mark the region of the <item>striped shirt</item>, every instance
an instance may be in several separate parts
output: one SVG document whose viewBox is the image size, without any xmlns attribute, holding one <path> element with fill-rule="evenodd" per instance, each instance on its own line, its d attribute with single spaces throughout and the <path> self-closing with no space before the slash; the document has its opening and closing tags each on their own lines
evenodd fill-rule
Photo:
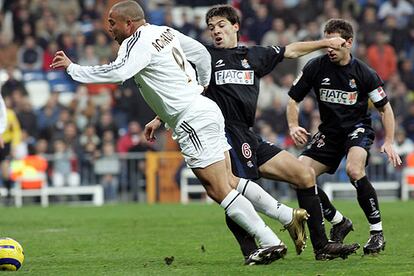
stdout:
<svg viewBox="0 0 414 276">
<path fill-rule="evenodd" d="M 74 80 L 84 83 L 113 83 L 122 82 L 133 77 L 143 96 L 148 104 L 160 118 L 170 126 L 174 128 L 183 113 L 203 90 L 203 86 L 209 85 L 211 70 L 211 58 L 205 47 L 195 40 L 169 27 L 146 24 L 138 28 L 136 32 L 122 42 L 116 60 L 110 64 L 95 66 L 81 66 L 73 63 L 66 69 Z M 195 71 L 189 62 L 193 63 L 196 67 L 198 79 Z"/>
</svg>

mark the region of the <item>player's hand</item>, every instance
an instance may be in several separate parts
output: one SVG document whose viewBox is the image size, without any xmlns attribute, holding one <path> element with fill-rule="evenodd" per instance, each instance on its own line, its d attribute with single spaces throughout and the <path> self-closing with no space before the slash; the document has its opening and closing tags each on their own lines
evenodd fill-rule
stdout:
<svg viewBox="0 0 414 276">
<path fill-rule="evenodd" d="M 400 157 L 396 152 L 392 144 L 387 142 L 386 142 L 382 145 L 381 149 L 381 153 L 385 153 L 384 152 L 387 154 L 388 160 L 394 167 L 399 166 L 402 164 L 401 158 Z"/>
<path fill-rule="evenodd" d="M 66 55 L 63 51 L 60 51 L 56 52 L 51 65 L 49 66 L 54 69 L 62 67 L 66 69 L 72 62 Z"/>
<path fill-rule="evenodd" d="M 307 143 L 308 142 L 308 138 L 311 134 L 305 129 L 299 126 L 295 127 L 291 127 L 290 130 L 290 135 L 296 145 L 303 145 Z"/>
<path fill-rule="evenodd" d="M 153 120 L 146 124 L 144 129 L 144 133 L 146 140 L 152 142 L 156 140 L 155 131 L 160 127 L 162 123 L 158 116 L 153 119 Z"/>
<path fill-rule="evenodd" d="M 333 37 L 328 39 L 328 48 L 330 48 L 336 50 L 340 49 L 340 48 L 345 46 L 346 40 L 340 37 Z"/>
</svg>

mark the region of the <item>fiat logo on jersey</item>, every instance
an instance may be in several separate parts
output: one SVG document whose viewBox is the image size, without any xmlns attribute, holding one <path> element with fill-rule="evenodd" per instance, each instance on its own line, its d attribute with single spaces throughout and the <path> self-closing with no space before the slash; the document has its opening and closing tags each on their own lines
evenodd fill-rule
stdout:
<svg viewBox="0 0 414 276">
<path fill-rule="evenodd" d="M 247 143 L 243 143 L 241 147 L 243 156 L 247 159 L 251 158 L 252 154 L 251 148 L 249 144 Z"/>
</svg>

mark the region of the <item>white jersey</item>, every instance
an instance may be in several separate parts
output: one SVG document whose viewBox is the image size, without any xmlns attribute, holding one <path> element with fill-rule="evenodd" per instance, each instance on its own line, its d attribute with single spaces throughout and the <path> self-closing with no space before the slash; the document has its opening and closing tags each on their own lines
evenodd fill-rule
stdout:
<svg viewBox="0 0 414 276">
<path fill-rule="evenodd" d="M 211 57 L 205 47 L 200 43 L 167 26 L 160 26 L 145 24 L 137 29 L 135 33 L 122 42 L 116 60 L 110 64 L 97 66 L 82 66 L 72 63 L 66 70 L 74 80 L 84 83 L 113 83 L 122 82 L 133 77 L 147 103 L 159 117 L 171 127 L 175 127 L 181 115 L 192 103 L 196 96 L 203 92 L 203 87 L 209 84 L 211 72 Z M 189 61 L 196 66 L 198 81 L 195 72 Z"/>
</svg>

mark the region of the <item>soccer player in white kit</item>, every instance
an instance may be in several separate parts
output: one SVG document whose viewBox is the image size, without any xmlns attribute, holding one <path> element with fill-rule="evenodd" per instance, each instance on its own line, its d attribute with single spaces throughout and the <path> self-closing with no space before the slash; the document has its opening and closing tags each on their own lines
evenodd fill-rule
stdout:
<svg viewBox="0 0 414 276">
<path fill-rule="evenodd" d="M 119 83 L 133 77 L 144 98 L 160 119 L 173 130 L 173 137 L 179 144 L 186 162 L 204 186 L 209 196 L 222 206 L 230 217 L 256 239 L 261 247 L 248 258 L 266 260 L 270 263 L 286 254 L 286 248 L 277 236 L 264 222 L 255 211 L 253 205 L 243 196 L 230 186 L 231 164 L 228 151 L 231 147 L 227 142 L 224 130 L 224 119 L 218 105 L 200 94 L 209 83 L 211 71 L 211 58 L 205 47 L 196 41 L 167 26 L 157 26 L 146 23 L 143 10 L 135 1 L 123 1 L 113 5 L 109 13 L 109 31 L 120 46 L 116 60 L 110 64 L 95 66 L 82 66 L 72 63 L 62 50 L 57 52 L 52 63 L 51 68 L 64 67 L 74 80 L 84 83 Z M 198 81 L 194 70 L 188 61 L 195 64 L 198 76 Z"/>
</svg>

